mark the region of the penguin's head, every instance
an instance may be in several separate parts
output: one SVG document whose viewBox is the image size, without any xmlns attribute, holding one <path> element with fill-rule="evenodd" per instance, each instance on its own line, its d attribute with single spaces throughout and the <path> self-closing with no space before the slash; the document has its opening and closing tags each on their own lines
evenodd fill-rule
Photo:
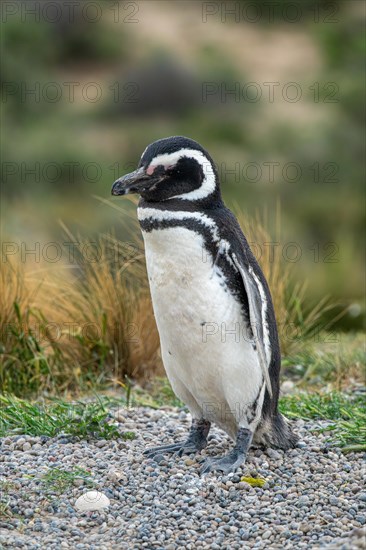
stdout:
<svg viewBox="0 0 366 550">
<path fill-rule="evenodd" d="M 142 154 L 138 167 L 135 171 L 123 176 L 115 181 L 112 187 L 112 195 L 126 195 L 132 193 L 140 194 L 145 200 L 156 202 L 172 199 L 195 201 L 217 200 L 220 196 L 218 176 L 213 160 L 203 147 L 193 140 L 182 136 L 175 136 L 156 141 L 149 145 Z"/>
</svg>

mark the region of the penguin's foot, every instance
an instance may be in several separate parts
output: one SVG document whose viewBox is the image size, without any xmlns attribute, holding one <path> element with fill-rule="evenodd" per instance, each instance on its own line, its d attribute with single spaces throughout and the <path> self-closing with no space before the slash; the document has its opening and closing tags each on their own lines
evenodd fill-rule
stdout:
<svg viewBox="0 0 366 550">
<path fill-rule="evenodd" d="M 203 464 L 200 471 L 201 475 L 214 471 L 220 471 L 226 474 L 235 472 L 245 461 L 246 457 L 253 435 L 249 429 L 243 428 L 239 428 L 237 436 L 237 440 L 235 446 L 230 453 L 222 457 L 208 458 Z"/>
<path fill-rule="evenodd" d="M 189 435 L 187 440 L 168 445 L 159 446 L 148 449 L 144 452 L 150 459 L 159 454 L 176 454 L 179 456 L 186 454 L 191 454 L 199 452 L 207 446 L 207 438 L 211 423 L 203 419 L 193 419 Z"/>
</svg>

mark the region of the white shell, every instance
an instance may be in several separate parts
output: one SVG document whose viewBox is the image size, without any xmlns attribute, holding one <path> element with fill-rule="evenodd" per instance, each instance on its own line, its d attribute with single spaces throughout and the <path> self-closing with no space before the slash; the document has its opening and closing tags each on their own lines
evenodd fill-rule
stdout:
<svg viewBox="0 0 366 550">
<path fill-rule="evenodd" d="M 77 499 L 75 503 L 75 507 L 80 511 L 96 511 L 107 507 L 110 505 L 110 501 L 108 497 L 102 493 L 97 491 L 88 491 L 82 495 Z"/>
</svg>

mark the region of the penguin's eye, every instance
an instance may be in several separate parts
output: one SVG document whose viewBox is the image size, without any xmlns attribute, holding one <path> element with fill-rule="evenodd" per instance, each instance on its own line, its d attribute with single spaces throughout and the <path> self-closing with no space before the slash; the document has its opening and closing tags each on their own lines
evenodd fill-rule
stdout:
<svg viewBox="0 0 366 550">
<path fill-rule="evenodd" d="M 165 174 L 166 173 L 166 169 L 165 169 L 164 165 L 159 165 L 153 168 L 153 172 L 154 176 L 161 176 Z"/>
</svg>

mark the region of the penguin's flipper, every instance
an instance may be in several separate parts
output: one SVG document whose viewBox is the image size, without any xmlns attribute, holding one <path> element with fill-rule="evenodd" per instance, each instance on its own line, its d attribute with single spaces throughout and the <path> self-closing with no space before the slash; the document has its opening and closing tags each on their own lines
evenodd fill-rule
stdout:
<svg viewBox="0 0 366 550">
<path fill-rule="evenodd" d="M 250 324 L 253 334 L 260 365 L 268 392 L 271 397 L 273 395 L 271 383 L 268 370 L 268 363 L 266 359 L 263 336 L 264 332 L 264 319 L 262 313 L 262 298 L 261 293 L 255 278 L 253 275 L 253 269 L 249 266 L 245 266 L 243 262 L 239 261 L 237 255 L 232 252 L 231 257 L 236 267 L 242 278 L 245 290 L 247 295 L 249 307 L 249 318 Z"/>
</svg>

